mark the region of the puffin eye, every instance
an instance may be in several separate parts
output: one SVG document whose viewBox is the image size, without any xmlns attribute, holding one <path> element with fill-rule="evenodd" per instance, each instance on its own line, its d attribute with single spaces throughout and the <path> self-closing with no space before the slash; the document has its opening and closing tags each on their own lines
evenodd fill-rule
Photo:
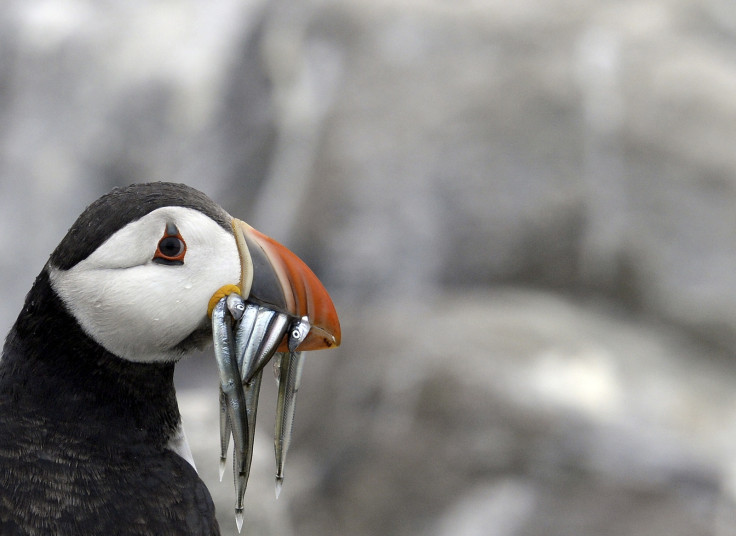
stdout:
<svg viewBox="0 0 736 536">
<path fill-rule="evenodd" d="M 186 251 L 186 245 L 178 230 L 174 224 L 167 224 L 163 237 L 159 241 L 156 251 L 152 260 L 156 263 L 170 265 L 182 265 Z"/>
</svg>

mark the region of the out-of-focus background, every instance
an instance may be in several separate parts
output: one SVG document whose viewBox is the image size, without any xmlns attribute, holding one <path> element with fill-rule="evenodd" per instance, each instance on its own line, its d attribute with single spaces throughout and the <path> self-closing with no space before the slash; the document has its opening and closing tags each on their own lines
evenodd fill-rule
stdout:
<svg viewBox="0 0 736 536">
<path fill-rule="evenodd" d="M 7 0 L 0 12 L 0 328 L 6 333 L 48 255 L 86 205 L 116 185 L 160 179 L 189 183 L 302 256 L 331 290 L 343 322 L 343 347 L 308 356 L 284 490 L 274 499 L 272 445 L 273 385 L 263 395 L 244 533 L 252 535 L 601 536 L 736 535 L 736 197 L 736 8 L 731 0 L 470 0 L 466 1 L 256 0 L 167 1 Z M 182 362 L 177 377 L 182 413 L 201 474 L 217 500 L 223 534 L 234 534 L 232 483 L 217 483 L 217 381 L 211 355 Z"/>
</svg>

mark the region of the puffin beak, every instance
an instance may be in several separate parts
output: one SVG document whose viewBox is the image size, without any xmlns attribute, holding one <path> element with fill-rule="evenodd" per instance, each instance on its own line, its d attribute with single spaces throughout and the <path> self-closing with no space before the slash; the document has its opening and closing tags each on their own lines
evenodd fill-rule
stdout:
<svg viewBox="0 0 736 536">
<path fill-rule="evenodd" d="M 241 267 L 240 288 L 244 299 L 298 319 L 307 317 L 310 327 L 309 332 L 296 349 L 297 351 L 323 349 L 338 346 L 341 340 L 341 330 L 336 310 L 328 293 L 317 277 L 303 261 L 287 248 L 269 237 L 258 231 L 242 220 L 233 218 L 232 225 L 240 257 Z M 277 349 L 280 353 L 288 351 L 286 336 Z"/>
</svg>

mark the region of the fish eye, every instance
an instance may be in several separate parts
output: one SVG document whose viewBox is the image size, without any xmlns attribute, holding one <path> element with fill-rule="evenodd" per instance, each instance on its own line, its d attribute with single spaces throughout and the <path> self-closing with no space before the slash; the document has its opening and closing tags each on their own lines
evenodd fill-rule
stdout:
<svg viewBox="0 0 736 536">
<path fill-rule="evenodd" d="M 153 258 L 153 262 L 169 265 L 182 265 L 186 251 L 186 244 L 180 234 L 176 226 L 172 224 L 168 224 L 164 232 L 163 236 L 158 243 L 157 249 Z"/>
</svg>

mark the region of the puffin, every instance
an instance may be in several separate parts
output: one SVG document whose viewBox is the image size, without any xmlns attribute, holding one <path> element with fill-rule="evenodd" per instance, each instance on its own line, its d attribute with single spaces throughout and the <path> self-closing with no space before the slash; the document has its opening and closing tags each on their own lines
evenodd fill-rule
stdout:
<svg viewBox="0 0 736 536">
<path fill-rule="evenodd" d="M 23 308 L 7 336 L 0 360 L 0 535 L 220 535 L 211 494 L 198 475 L 182 429 L 174 383 L 174 367 L 180 359 L 212 344 L 212 325 L 208 317 L 208 306 L 219 289 L 249 281 L 243 298 L 299 317 L 306 312 L 294 310 L 294 295 L 308 296 L 312 329 L 305 344 L 311 349 L 335 346 L 340 342 L 339 322 L 329 295 L 316 277 L 294 253 L 231 215 L 200 191 L 182 184 L 155 182 L 116 188 L 87 207 L 55 248 L 27 294 Z"/>
</svg>

